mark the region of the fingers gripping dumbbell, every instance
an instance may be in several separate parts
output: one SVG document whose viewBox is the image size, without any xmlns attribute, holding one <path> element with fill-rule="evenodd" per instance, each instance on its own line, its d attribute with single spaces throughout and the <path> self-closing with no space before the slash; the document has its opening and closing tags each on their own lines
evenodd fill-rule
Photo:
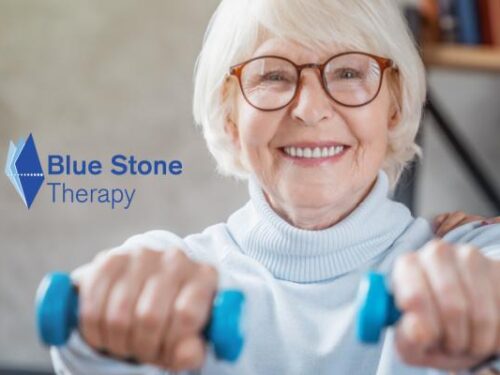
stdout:
<svg viewBox="0 0 500 375">
<path fill-rule="evenodd" d="M 67 341 L 72 331 L 78 327 L 78 289 L 72 284 L 69 274 L 56 272 L 45 276 L 38 289 L 36 299 L 36 314 L 38 333 L 41 340 L 44 344 L 57 346 L 64 345 Z M 241 318 L 244 301 L 244 296 L 240 290 L 229 289 L 218 292 L 214 300 L 211 312 L 211 317 L 203 332 L 203 336 L 213 347 L 217 358 L 233 362 L 239 357 L 244 341 L 241 329 Z"/>
</svg>

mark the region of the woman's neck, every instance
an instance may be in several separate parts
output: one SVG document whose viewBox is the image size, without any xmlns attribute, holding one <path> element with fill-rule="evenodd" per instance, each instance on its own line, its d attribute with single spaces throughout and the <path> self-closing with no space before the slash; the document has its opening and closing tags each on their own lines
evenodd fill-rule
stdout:
<svg viewBox="0 0 500 375">
<path fill-rule="evenodd" d="M 316 282 L 332 278 L 358 268 L 387 250 L 414 220 L 407 207 L 388 198 L 389 184 L 388 177 L 384 171 L 380 171 L 375 184 L 368 194 L 347 217 L 326 229 L 316 230 L 307 230 L 296 227 L 285 220 L 273 209 L 264 196 L 264 191 L 255 177 L 250 177 L 248 186 L 251 200 L 243 207 L 230 216 L 227 223 L 228 232 L 242 253 L 260 262 L 277 278 L 297 282 Z"/>
</svg>

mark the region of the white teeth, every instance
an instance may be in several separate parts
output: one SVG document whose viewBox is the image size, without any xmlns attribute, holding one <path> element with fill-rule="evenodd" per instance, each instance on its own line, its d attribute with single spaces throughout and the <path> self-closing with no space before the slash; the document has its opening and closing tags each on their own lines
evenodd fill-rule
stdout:
<svg viewBox="0 0 500 375">
<path fill-rule="evenodd" d="M 313 149 L 309 148 L 287 147 L 284 148 L 285 153 L 294 157 L 314 158 L 329 157 L 336 155 L 344 150 L 344 146 L 333 146 L 321 148 L 317 147 Z"/>
</svg>

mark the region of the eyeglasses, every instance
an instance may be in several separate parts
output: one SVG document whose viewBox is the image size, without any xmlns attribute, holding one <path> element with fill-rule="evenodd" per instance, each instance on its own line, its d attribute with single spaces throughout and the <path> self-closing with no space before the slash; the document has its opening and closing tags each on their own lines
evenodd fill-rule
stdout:
<svg viewBox="0 0 500 375">
<path fill-rule="evenodd" d="M 348 107 L 359 107 L 367 104 L 374 100 L 380 91 L 384 71 L 388 68 L 398 70 L 393 60 L 363 52 L 344 52 L 333 56 L 321 65 L 313 63 L 298 65 L 286 58 L 271 55 L 256 57 L 239 64 L 230 67 L 229 75 L 237 76 L 243 96 L 250 105 L 262 111 L 272 111 L 281 109 L 287 106 L 297 95 L 300 75 L 304 68 L 314 68 L 319 69 L 323 88 L 330 98 L 341 105 Z"/>
</svg>

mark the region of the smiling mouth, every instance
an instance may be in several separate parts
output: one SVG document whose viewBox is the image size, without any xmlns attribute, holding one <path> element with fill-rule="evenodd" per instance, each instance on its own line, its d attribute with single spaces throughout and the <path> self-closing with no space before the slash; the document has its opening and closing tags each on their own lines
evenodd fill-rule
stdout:
<svg viewBox="0 0 500 375">
<path fill-rule="evenodd" d="M 282 153 L 289 157 L 296 159 L 329 159 L 344 154 L 351 146 L 343 145 L 332 146 L 327 147 L 297 147 L 291 146 L 281 147 L 280 149 Z"/>
</svg>

